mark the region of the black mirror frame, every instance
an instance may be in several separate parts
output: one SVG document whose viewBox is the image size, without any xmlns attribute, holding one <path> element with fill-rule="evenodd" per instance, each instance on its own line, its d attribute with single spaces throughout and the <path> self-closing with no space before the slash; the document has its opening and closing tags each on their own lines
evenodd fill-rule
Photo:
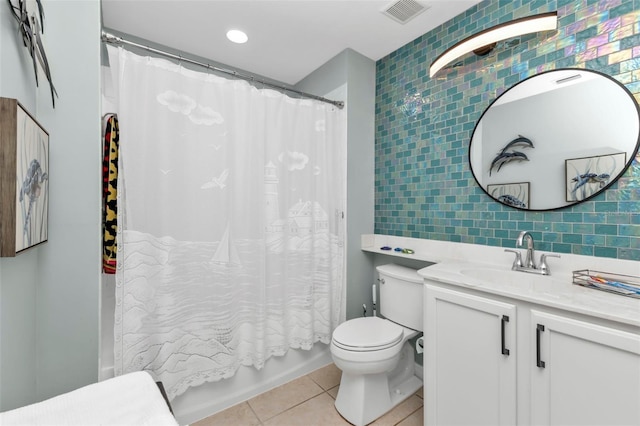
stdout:
<svg viewBox="0 0 640 426">
<path fill-rule="evenodd" d="M 559 210 L 575 206 L 579 204 L 592 199 L 605 191 L 618 181 L 619 178 L 623 176 L 632 164 L 638 154 L 640 147 L 640 130 L 638 136 L 633 154 L 628 158 L 626 163 L 618 175 L 598 191 L 581 200 L 568 204 L 557 207 L 541 209 L 536 209 L 524 208 L 503 203 L 491 196 L 487 190 L 482 186 L 471 165 L 471 156 L 472 142 L 477 128 L 482 119 L 487 112 L 501 97 L 514 88 L 523 83 L 535 77 L 552 72 L 563 70 L 570 71 L 591 72 L 607 78 L 615 83 L 624 90 L 633 101 L 640 124 L 640 106 L 629 89 L 610 75 L 594 70 L 579 68 L 559 68 L 538 73 L 524 79 L 514 84 L 493 100 L 485 109 L 476 122 L 469 141 L 468 154 L 468 161 L 469 167 L 476 183 L 490 199 L 504 206 L 523 211 L 540 212 Z"/>
</svg>

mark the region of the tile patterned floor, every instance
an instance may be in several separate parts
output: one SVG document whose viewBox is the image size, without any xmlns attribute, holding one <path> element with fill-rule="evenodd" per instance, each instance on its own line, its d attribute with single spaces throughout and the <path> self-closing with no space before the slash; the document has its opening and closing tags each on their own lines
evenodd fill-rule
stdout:
<svg viewBox="0 0 640 426">
<path fill-rule="evenodd" d="M 191 426 L 330 426 L 346 426 L 351 425 L 339 415 L 334 406 L 334 402 L 339 387 L 341 372 L 335 365 L 331 364 L 307 375 L 294 380 L 216 414 L 195 423 Z M 377 426 L 423 426 L 423 397 L 422 390 L 419 391 L 371 424 Z"/>
</svg>

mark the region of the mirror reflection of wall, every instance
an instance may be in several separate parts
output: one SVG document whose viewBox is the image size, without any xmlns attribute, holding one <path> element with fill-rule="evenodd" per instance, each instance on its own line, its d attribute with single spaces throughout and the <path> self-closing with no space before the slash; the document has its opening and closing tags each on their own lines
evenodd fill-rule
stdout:
<svg viewBox="0 0 640 426">
<path fill-rule="evenodd" d="M 632 159 L 638 146 L 640 131 L 640 118 L 635 100 L 620 84 L 598 73 L 573 69 L 553 71 L 537 75 L 515 86 L 497 99 L 485 112 L 474 130 L 470 150 L 470 158 L 472 170 L 481 187 L 494 198 L 504 194 L 496 189 L 505 184 L 530 183 L 527 206 L 517 205 L 513 207 L 535 210 L 549 210 L 569 205 L 593 195 L 612 183 Z M 507 144 L 524 136 L 521 143 L 516 142 L 503 153 Z M 565 161 L 593 156 L 589 161 Z M 609 155 L 624 153 L 622 164 L 619 156 L 613 157 Z M 528 146 L 527 138 L 533 144 L 533 148 Z M 524 190 L 518 189 L 516 197 Z M 492 192 L 486 190 L 491 184 Z"/>
</svg>

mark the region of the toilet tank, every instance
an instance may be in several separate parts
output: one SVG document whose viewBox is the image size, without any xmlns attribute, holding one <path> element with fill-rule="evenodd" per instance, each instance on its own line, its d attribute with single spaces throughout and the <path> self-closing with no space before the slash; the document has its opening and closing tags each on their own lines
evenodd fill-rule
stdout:
<svg viewBox="0 0 640 426">
<path fill-rule="evenodd" d="M 417 270 L 410 268 L 394 264 L 381 265 L 377 267 L 379 278 L 378 286 L 380 295 L 379 305 L 381 315 L 386 318 L 401 325 L 415 330 L 422 331 L 423 327 L 423 279 L 418 275 Z"/>
</svg>

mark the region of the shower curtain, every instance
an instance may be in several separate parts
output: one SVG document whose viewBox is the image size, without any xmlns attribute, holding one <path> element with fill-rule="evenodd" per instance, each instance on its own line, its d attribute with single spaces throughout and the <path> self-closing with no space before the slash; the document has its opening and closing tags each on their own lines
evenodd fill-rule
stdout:
<svg viewBox="0 0 640 426">
<path fill-rule="evenodd" d="M 294 99 L 276 91 L 256 88 L 248 83 L 190 70 L 162 59 L 141 56 L 109 45 L 108 50 L 120 128 L 118 187 L 118 249 L 116 273 L 115 354 L 115 375 L 144 369 L 163 382 L 171 399 L 193 386 L 230 377 L 241 365 L 261 368 L 269 357 L 284 355 L 290 348 L 309 349 L 317 342 L 328 343 L 339 319 L 344 275 L 344 216 L 346 152 L 345 113 L 332 105 L 306 99 Z"/>
</svg>

